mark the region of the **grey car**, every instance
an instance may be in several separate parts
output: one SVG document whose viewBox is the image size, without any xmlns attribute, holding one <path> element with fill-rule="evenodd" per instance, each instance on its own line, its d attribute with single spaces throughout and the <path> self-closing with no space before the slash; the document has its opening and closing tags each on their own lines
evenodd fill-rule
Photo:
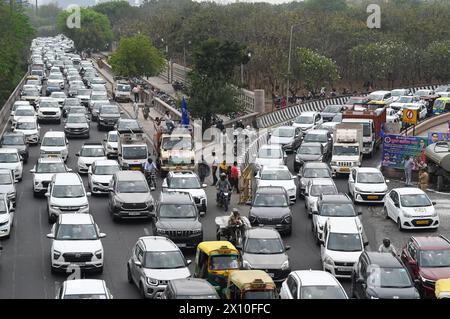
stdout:
<svg viewBox="0 0 450 319">
<path fill-rule="evenodd" d="M 142 218 L 151 219 L 154 213 L 154 201 L 149 188 L 145 177 L 141 171 L 119 171 L 114 174 L 109 189 L 109 198 L 108 203 L 109 211 L 112 216 L 114 221 L 121 219 L 128 218 L 132 219 L 137 218 Z"/>
<path fill-rule="evenodd" d="M 29 150 L 28 145 L 26 141 L 26 137 L 24 133 L 22 132 L 7 132 L 3 134 L 3 135 L 0 142 L 0 147 L 3 148 L 16 148 L 19 152 L 20 155 L 25 163 L 27 163 L 29 155 Z"/>
<path fill-rule="evenodd" d="M 314 129 L 316 130 L 311 130 L 306 133 L 303 137 L 303 142 L 313 143 L 314 142 L 318 142 L 322 144 L 324 157 L 327 161 L 331 156 L 332 148 L 332 134 L 329 130 L 323 129 Z"/>
<path fill-rule="evenodd" d="M 66 116 L 68 117 L 65 119 L 64 131 L 66 135 L 66 137 L 80 137 L 89 138 L 90 134 L 89 133 L 89 121 L 84 114 L 74 113 L 70 113 Z"/>
<path fill-rule="evenodd" d="M 169 281 L 169 282 L 165 290 L 161 295 L 161 299 L 220 299 L 220 298 L 216 290 L 207 280 L 198 278 L 187 278 L 183 279 L 176 279 Z"/>
<path fill-rule="evenodd" d="M 328 122 L 332 121 L 336 114 L 342 113 L 345 109 L 346 108 L 342 105 L 327 105 L 322 111 L 320 114 L 322 117 L 323 118 L 323 122 Z"/>
<path fill-rule="evenodd" d="M 304 164 L 308 162 L 312 162 L 323 161 L 325 157 L 324 156 L 324 152 L 322 144 L 318 142 L 305 142 L 300 145 L 296 152 L 296 155 L 294 161 L 294 172 L 298 172 Z"/>
<path fill-rule="evenodd" d="M 308 162 L 303 165 L 298 174 L 299 184 L 298 188 L 301 196 L 305 194 L 306 187 L 312 179 L 319 178 L 332 178 L 332 171 L 328 164 L 323 162 Z"/>
<path fill-rule="evenodd" d="M 7 169 L 0 169 L 0 194 L 6 194 L 6 197 L 12 202 L 15 207 L 16 204 L 16 196 L 17 194 L 15 184 L 14 176 L 12 171 Z"/>
<path fill-rule="evenodd" d="M 280 186 L 266 186 L 257 188 L 253 201 L 250 203 L 252 207 L 249 212 L 249 220 L 252 226 L 266 226 L 273 227 L 283 234 L 290 235 L 292 231 L 292 214 L 290 206 L 291 204 L 289 197 L 285 189 Z"/>
<path fill-rule="evenodd" d="M 156 212 L 153 229 L 155 234 L 158 236 L 164 236 L 170 238 L 179 248 L 190 247 L 194 248 L 203 241 L 203 230 L 202 225 L 199 219 L 200 215 L 192 197 L 189 193 L 177 192 L 163 192 L 161 195 L 160 200 L 156 206 Z"/>
<path fill-rule="evenodd" d="M 272 278 L 275 282 L 281 282 L 285 280 L 291 271 L 287 252 L 290 248 L 289 246 L 285 246 L 278 231 L 272 228 L 260 227 L 247 229 L 244 235 L 241 253 L 243 261 L 243 267 L 246 269 L 256 269 L 266 271 Z"/>
<path fill-rule="evenodd" d="M 118 109 L 120 108 L 116 105 L 110 104 L 106 104 L 108 105 L 101 105 L 98 111 L 98 130 L 107 129 L 113 129 L 120 117 L 123 112 Z"/>
</svg>

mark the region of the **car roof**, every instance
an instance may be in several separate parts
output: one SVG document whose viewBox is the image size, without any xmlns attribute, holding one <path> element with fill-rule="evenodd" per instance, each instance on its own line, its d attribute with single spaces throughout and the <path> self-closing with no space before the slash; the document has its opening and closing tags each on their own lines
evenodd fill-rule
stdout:
<svg viewBox="0 0 450 319">
<path fill-rule="evenodd" d="M 35 117 L 31 116 L 22 116 L 17 118 L 17 122 L 35 122 L 38 120 Z"/>
<path fill-rule="evenodd" d="M 49 131 L 44 134 L 44 137 L 65 137 L 65 133 L 61 131 Z"/>
<path fill-rule="evenodd" d="M 315 178 L 311 179 L 311 184 L 314 185 L 331 185 L 335 186 L 335 184 L 332 178 Z"/>
<path fill-rule="evenodd" d="M 80 177 L 77 173 L 71 172 L 67 172 L 65 173 L 57 173 L 53 175 L 54 177 L 55 184 L 62 185 L 76 185 L 83 184 Z"/>
<path fill-rule="evenodd" d="M 31 105 L 21 105 L 16 108 L 16 113 L 19 110 L 27 110 L 32 109 L 33 111 L 35 110 L 33 106 Z"/>
<path fill-rule="evenodd" d="M 421 249 L 429 250 L 447 248 L 445 249 L 450 249 L 450 242 L 445 237 L 441 236 L 413 236 L 412 239 L 414 241 L 418 244 Z"/>
<path fill-rule="evenodd" d="M 285 165 L 271 165 L 267 166 L 263 166 L 262 171 L 271 170 L 287 170 L 289 171 L 288 167 Z"/>
<path fill-rule="evenodd" d="M 63 159 L 60 157 L 40 157 L 42 158 L 38 158 L 38 163 L 56 163 L 63 162 Z"/>
<path fill-rule="evenodd" d="M 330 233 L 344 233 L 359 234 L 360 232 L 357 225 L 355 220 L 351 219 L 344 218 L 340 219 L 341 218 L 337 219 L 328 219 L 328 223 L 330 231 Z"/>
<path fill-rule="evenodd" d="M 299 116 L 312 116 L 317 114 L 320 112 L 314 111 L 304 111 L 306 112 L 302 112 Z"/>
<path fill-rule="evenodd" d="M 258 186 L 256 192 L 256 193 L 271 194 L 285 194 L 285 190 L 283 186 Z"/>
<path fill-rule="evenodd" d="M 305 146 L 322 146 L 322 143 L 318 142 L 306 142 L 306 141 L 302 143 L 300 147 Z M 300 153 L 299 153 L 300 155 L 302 154 Z M 307 134 L 309 134 L 308 132 Z"/>
<path fill-rule="evenodd" d="M 351 199 L 346 194 L 340 193 L 341 194 L 328 195 L 324 195 L 326 194 L 321 195 L 321 200 L 322 202 L 326 201 L 326 202 L 345 203 L 351 203 Z"/>
<path fill-rule="evenodd" d="M 384 94 L 391 93 L 391 91 L 381 90 L 377 90 L 379 91 L 374 91 L 369 94 Z"/>
<path fill-rule="evenodd" d="M 246 235 L 247 238 L 270 239 L 273 238 L 281 238 L 279 233 L 276 229 L 269 227 L 254 227 L 247 230 Z"/>
<path fill-rule="evenodd" d="M 119 165 L 117 161 L 118 160 L 98 160 L 94 161 L 95 165 L 98 166 L 110 166 L 117 165 L 117 166 Z"/>
<path fill-rule="evenodd" d="M 0 169 L 0 173 L 1 175 L 6 174 L 11 175 L 12 173 L 13 172 L 9 169 Z"/>
<path fill-rule="evenodd" d="M 74 280 L 68 280 L 64 282 L 65 286 L 65 294 L 69 295 L 84 294 L 105 294 L 105 284 L 103 280 L 95 279 L 76 279 Z"/>
<path fill-rule="evenodd" d="M 61 224 L 69 224 L 78 225 L 89 224 L 93 224 L 93 218 L 91 214 L 68 213 L 67 213 L 63 214 L 61 214 L 58 219 L 58 223 Z"/>
<path fill-rule="evenodd" d="M 328 134 L 329 132 L 328 130 L 320 129 L 313 129 L 315 130 L 311 130 L 306 133 L 306 135 L 311 134 Z"/>
<path fill-rule="evenodd" d="M 160 198 L 160 204 L 193 204 L 193 201 L 190 194 L 187 192 L 175 192 L 169 191 L 171 192 L 162 192 Z"/>
<path fill-rule="evenodd" d="M 133 181 L 145 179 L 144 175 L 139 171 L 132 171 L 126 170 L 128 171 L 119 171 L 115 173 L 117 179 L 123 181 Z"/>
<path fill-rule="evenodd" d="M 329 167 L 327 163 L 321 162 L 307 162 L 304 164 L 304 168 L 308 167 L 309 168 L 328 168 L 329 170 Z"/>
<path fill-rule="evenodd" d="M 391 254 L 390 253 L 386 253 L 376 252 L 367 251 L 365 252 L 369 260 L 370 264 L 373 264 L 378 265 L 382 267 L 403 268 L 403 266 L 399 260 Z"/>
<path fill-rule="evenodd" d="M 359 167 L 358 169 L 357 167 L 357 172 L 360 173 L 381 173 L 379 169 L 372 167 Z"/>
<path fill-rule="evenodd" d="M 180 279 L 175 279 L 170 281 L 170 284 L 177 295 L 187 296 L 204 295 L 217 295 L 217 293 L 213 286 L 205 279 L 197 278 L 184 278 Z"/>
<path fill-rule="evenodd" d="M 184 171 L 170 171 L 169 174 L 170 177 L 187 177 L 185 176 L 193 177 L 198 175 L 196 174 L 192 171 L 186 170 L 182 170 Z"/>
<path fill-rule="evenodd" d="M 95 143 L 87 142 L 82 145 L 82 148 L 103 148 L 103 144 L 99 143 Z M 80 114 L 83 116 L 84 116 L 84 114 Z"/>
<path fill-rule="evenodd" d="M 259 149 L 259 150 L 264 149 L 282 149 L 281 145 L 279 144 L 264 144 L 266 145 L 262 145 Z"/>
<path fill-rule="evenodd" d="M 338 282 L 333 275 L 325 271 L 317 270 L 299 270 L 291 273 L 299 279 L 301 286 L 339 286 Z"/>
<path fill-rule="evenodd" d="M 396 188 L 392 190 L 394 190 L 400 195 L 404 195 L 413 194 L 411 195 L 420 194 L 425 194 L 425 192 L 418 188 L 414 187 L 403 187 L 401 188 Z"/>
<path fill-rule="evenodd" d="M 160 236 L 146 236 L 144 237 L 140 237 L 139 240 L 140 241 L 144 244 L 144 247 L 145 251 L 179 251 L 179 248 L 168 238 Z"/>
<path fill-rule="evenodd" d="M 19 151 L 15 148 L 0 148 L 0 152 L 3 153 L 16 153 Z"/>
</svg>

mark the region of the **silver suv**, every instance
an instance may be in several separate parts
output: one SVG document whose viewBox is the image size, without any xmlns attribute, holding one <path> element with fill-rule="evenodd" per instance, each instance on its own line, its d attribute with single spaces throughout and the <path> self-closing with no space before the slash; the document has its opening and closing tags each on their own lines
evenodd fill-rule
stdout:
<svg viewBox="0 0 450 319">
<path fill-rule="evenodd" d="M 151 236 L 139 238 L 132 251 L 132 254 L 127 264 L 127 276 L 129 283 L 135 284 L 138 288 L 143 298 L 154 298 L 158 297 L 162 294 L 170 280 L 188 278 L 191 274 L 188 267 L 192 261 L 186 260 L 181 251 L 171 240 L 165 237 Z"/>
</svg>

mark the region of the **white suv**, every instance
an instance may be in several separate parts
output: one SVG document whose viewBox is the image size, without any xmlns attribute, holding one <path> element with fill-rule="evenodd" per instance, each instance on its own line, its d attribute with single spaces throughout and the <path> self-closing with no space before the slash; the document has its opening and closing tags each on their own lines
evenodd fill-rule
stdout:
<svg viewBox="0 0 450 319">
<path fill-rule="evenodd" d="M 114 173 L 121 170 L 120 166 L 116 160 L 97 160 L 89 167 L 88 176 L 88 183 L 90 191 L 94 194 L 108 194 L 109 190 L 109 186 L 112 179 Z"/>
<path fill-rule="evenodd" d="M 35 145 L 39 143 L 40 129 L 40 127 L 38 123 L 37 124 L 37 119 L 32 117 L 20 117 L 22 118 L 18 118 L 14 125 L 12 126 L 13 132 L 22 132 L 25 136 L 27 143 Z"/>
<path fill-rule="evenodd" d="M 49 224 L 57 220 L 58 216 L 65 213 L 89 213 L 89 205 L 87 197 L 91 195 L 91 193 L 86 193 L 81 177 L 77 174 L 72 172 L 67 173 L 58 173 L 54 175 L 48 189 L 48 192 L 45 194 L 47 198 L 48 214 Z"/>
<path fill-rule="evenodd" d="M 129 283 L 135 284 L 138 288 L 143 298 L 154 298 L 158 297 L 162 294 L 170 280 L 187 278 L 191 276 L 188 266 L 192 261 L 186 260 L 181 251 L 176 244 L 166 237 L 152 236 L 148 236 L 139 238 L 132 251 L 132 255 L 127 264 L 127 276 Z"/>
<path fill-rule="evenodd" d="M 48 186 L 54 174 L 59 173 L 71 172 L 71 168 L 67 168 L 62 159 L 58 157 L 53 158 L 39 158 L 34 168 L 29 172 L 33 174 L 33 192 L 35 196 L 42 194 L 42 195 L 46 193 L 48 189 Z"/>
<path fill-rule="evenodd" d="M 64 132 L 58 131 L 49 131 L 44 134 L 41 142 L 40 151 L 40 157 L 61 157 L 66 163 L 68 156 L 68 147 L 69 143 Z"/>
<path fill-rule="evenodd" d="M 71 272 L 70 268 L 77 267 L 83 270 L 94 270 L 100 273 L 103 271 L 104 257 L 103 245 L 101 241 L 106 235 L 100 231 L 91 214 L 81 214 L 71 213 L 62 215 L 52 227 L 51 233 L 47 234 L 47 238 L 52 239 L 51 252 L 51 269 L 52 273 L 59 271 L 66 271 Z"/>
<path fill-rule="evenodd" d="M 297 186 L 295 181 L 296 177 L 291 174 L 287 166 L 283 165 L 278 166 L 265 166 L 259 171 L 255 177 L 257 183 L 257 187 L 268 186 L 280 186 L 284 187 L 287 192 L 291 202 L 295 203 L 297 196 Z"/>
<path fill-rule="evenodd" d="M 326 222 L 324 230 L 324 240 L 321 247 L 321 258 L 323 266 L 323 270 L 329 272 L 338 278 L 350 278 L 355 263 L 358 261 L 361 254 L 364 250 L 363 236 L 355 220 L 341 219 L 333 219 Z"/>
<path fill-rule="evenodd" d="M 14 176 L 15 182 L 18 182 L 22 180 L 23 172 L 23 165 L 20 154 L 19 153 L 17 149 L 13 148 L 0 148 L 0 169 L 8 169 L 13 171 L 14 172 Z"/>
<path fill-rule="evenodd" d="M 99 143 L 84 143 L 79 153 L 75 154 L 78 158 L 79 156 L 77 166 L 79 174 L 87 174 L 91 165 L 94 161 L 101 160 L 107 160 L 106 154 L 103 145 Z"/>
<path fill-rule="evenodd" d="M 104 280 L 94 279 L 76 279 L 74 280 L 70 280 L 64 281 L 57 294 L 56 299 L 113 299 L 113 296 L 110 291 L 107 287 Z"/>
<path fill-rule="evenodd" d="M 57 100 L 50 98 L 42 98 L 39 100 L 39 104 L 37 112 L 37 116 L 39 121 L 54 121 L 58 123 L 59 125 L 61 122 L 61 113 L 60 106 Z"/>
<path fill-rule="evenodd" d="M 348 181 L 349 193 L 352 195 L 354 202 L 368 202 L 383 203 L 388 190 L 384 177 L 380 170 L 376 168 L 362 167 L 352 168 Z"/>
</svg>

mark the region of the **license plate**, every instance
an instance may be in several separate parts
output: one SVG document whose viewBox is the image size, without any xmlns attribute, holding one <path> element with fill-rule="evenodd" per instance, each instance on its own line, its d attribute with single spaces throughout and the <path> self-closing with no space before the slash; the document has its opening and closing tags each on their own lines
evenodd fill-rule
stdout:
<svg viewBox="0 0 450 319">
<path fill-rule="evenodd" d="M 132 167 L 131 170 L 140 170 L 140 167 Z"/>
<path fill-rule="evenodd" d="M 181 170 L 183 168 L 180 166 L 176 166 L 175 170 L 176 169 L 177 170 Z"/>
<path fill-rule="evenodd" d="M 350 269 L 342 267 L 338 267 L 337 270 L 340 271 L 345 272 L 350 271 Z"/>
<path fill-rule="evenodd" d="M 378 196 L 370 195 L 366 197 L 369 199 L 376 200 L 379 198 Z"/>
<path fill-rule="evenodd" d="M 140 214 L 140 212 L 129 212 L 129 215 L 132 216 L 139 216 Z"/>
<path fill-rule="evenodd" d="M 179 248 L 183 248 L 187 246 L 185 243 L 178 243 L 176 244 Z"/>
<path fill-rule="evenodd" d="M 340 170 L 342 172 L 350 172 L 350 168 L 346 167 L 341 167 Z"/>
<path fill-rule="evenodd" d="M 416 221 L 416 224 L 419 225 L 428 225 L 429 223 L 429 221 L 425 220 L 420 220 Z"/>
</svg>

